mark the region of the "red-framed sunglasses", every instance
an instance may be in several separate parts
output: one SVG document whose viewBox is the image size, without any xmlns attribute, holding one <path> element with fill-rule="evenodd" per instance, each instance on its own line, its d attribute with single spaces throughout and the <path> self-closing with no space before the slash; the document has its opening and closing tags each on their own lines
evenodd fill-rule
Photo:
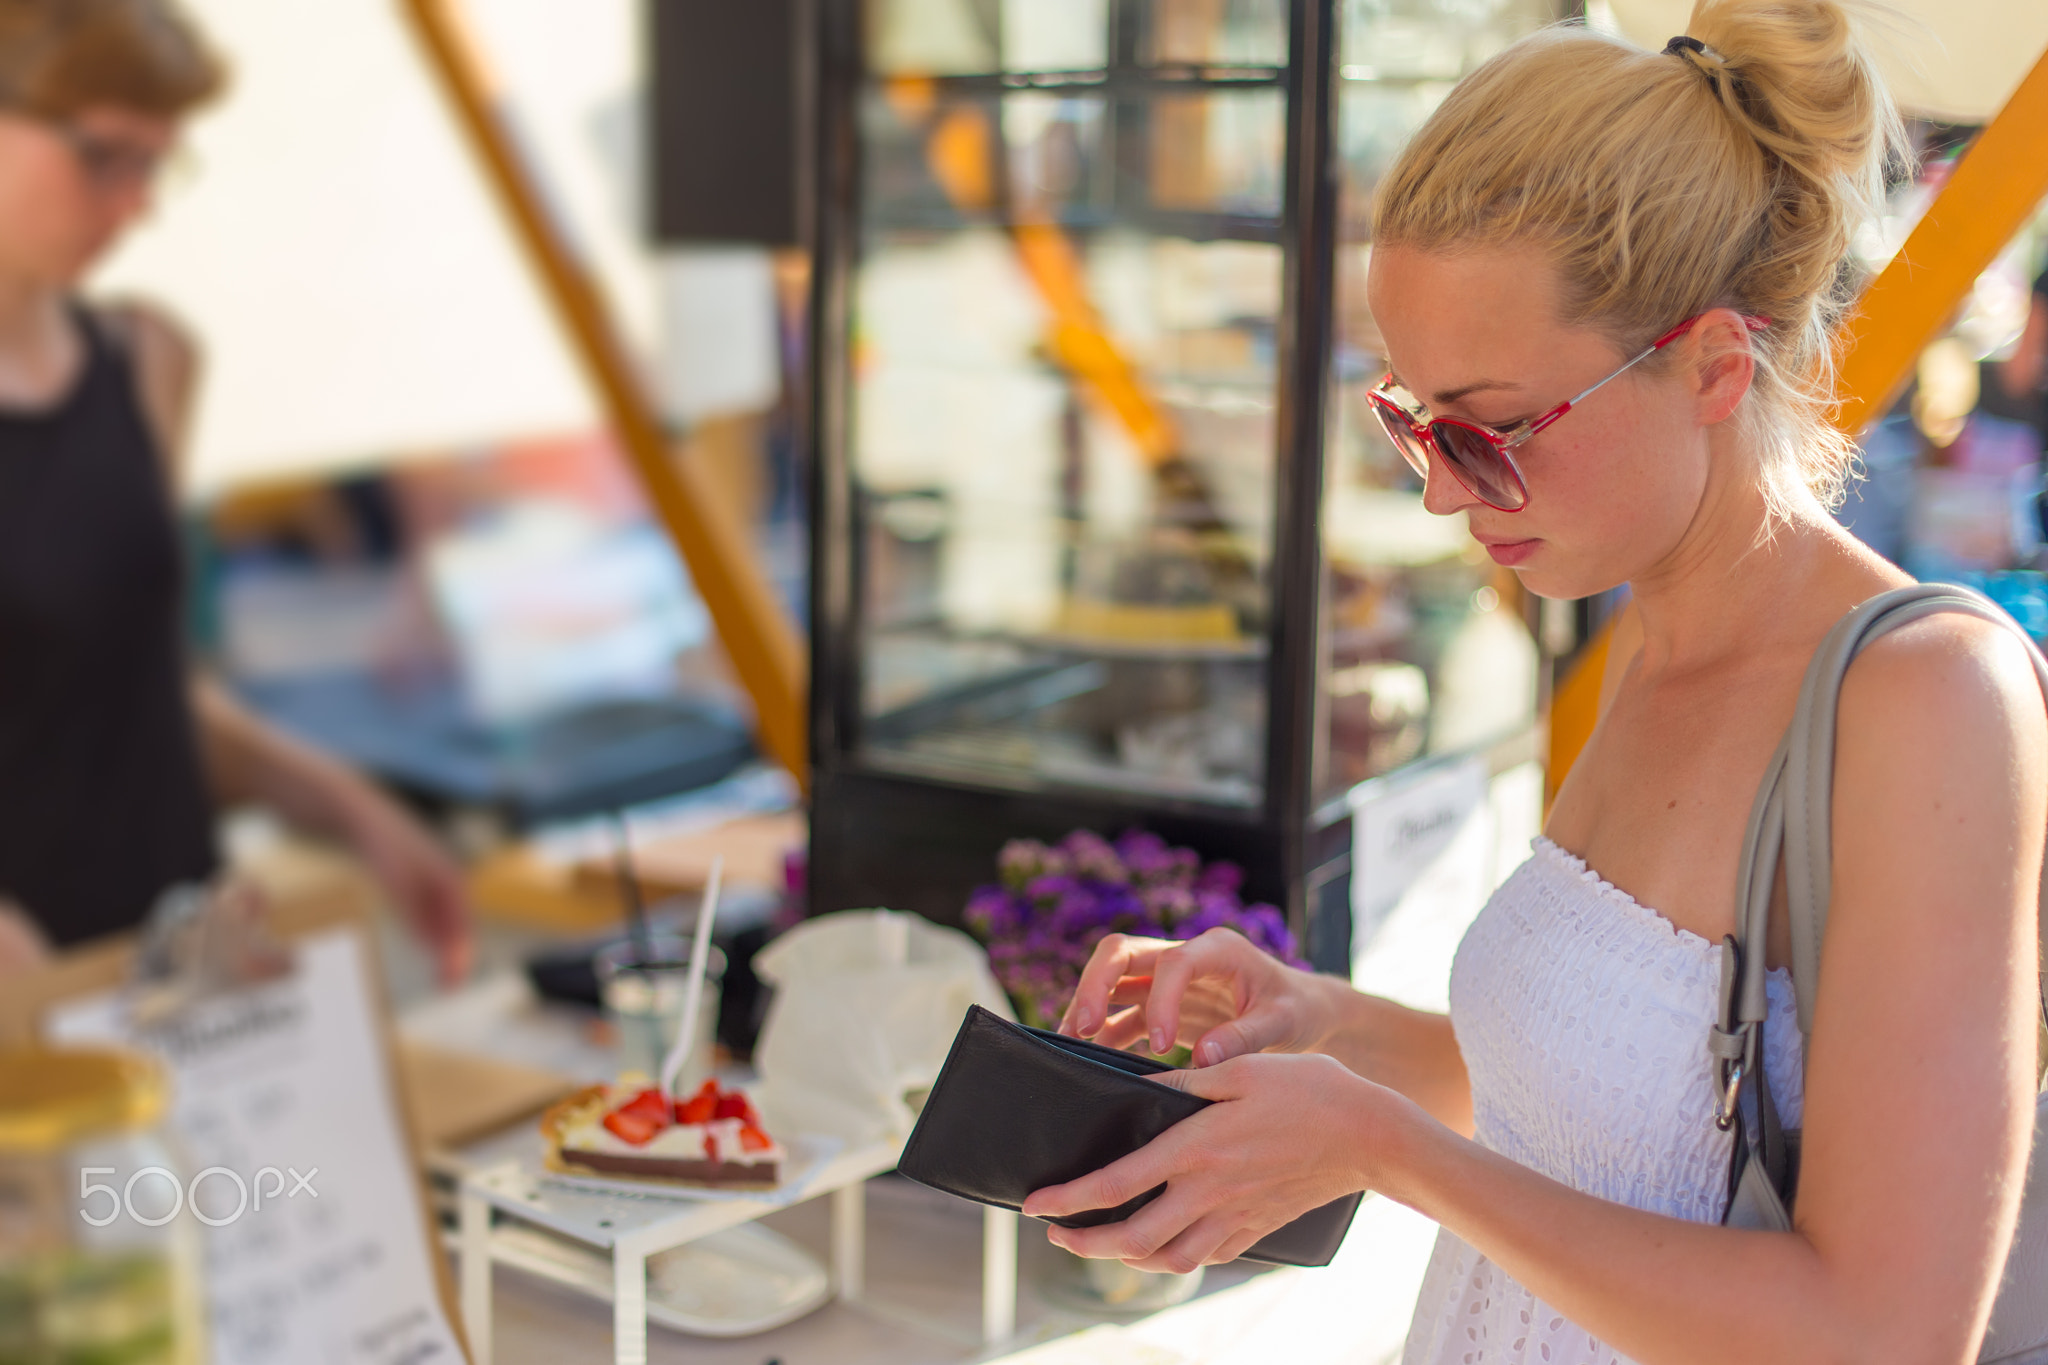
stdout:
<svg viewBox="0 0 2048 1365">
<path fill-rule="evenodd" d="M 1657 351 L 1688 333 L 1704 314 L 1683 321 L 1594 385 L 1534 418 L 1501 431 L 1453 416 L 1430 419 L 1424 406 L 1387 374 L 1368 395 L 1369 402 L 1396 448 L 1415 472 L 1426 480 L 1432 450 L 1469 494 L 1499 511 L 1515 513 L 1528 506 L 1528 493 L 1524 477 L 1510 452 L 1559 420 L 1593 393 Z M 1769 327 L 1770 319 L 1744 314 L 1741 320 L 1752 333 Z"/>
</svg>

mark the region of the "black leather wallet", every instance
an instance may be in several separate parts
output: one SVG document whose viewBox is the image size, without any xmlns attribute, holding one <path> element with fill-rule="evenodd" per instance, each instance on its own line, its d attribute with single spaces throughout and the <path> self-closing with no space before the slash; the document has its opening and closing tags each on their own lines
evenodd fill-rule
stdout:
<svg viewBox="0 0 2048 1365">
<path fill-rule="evenodd" d="M 966 1016 L 899 1161 L 899 1172 L 925 1185 L 985 1204 L 1017 1210 L 1030 1192 L 1075 1179 L 1117 1161 L 1212 1102 L 1143 1078 L 1170 1069 L 1161 1062 L 1079 1039 L 1015 1024 L 975 1005 Z M 1355 1192 L 1309 1212 L 1268 1235 L 1243 1254 L 1244 1259 L 1296 1266 L 1323 1266 L 1331 1262 L 1363 1197 Z M 1163 1184 L 1117 1207 L 1048 1220 L 1065 1227 L 1090 1227 L 1124 1220 L 1164 1191 Z"/>
</svg>

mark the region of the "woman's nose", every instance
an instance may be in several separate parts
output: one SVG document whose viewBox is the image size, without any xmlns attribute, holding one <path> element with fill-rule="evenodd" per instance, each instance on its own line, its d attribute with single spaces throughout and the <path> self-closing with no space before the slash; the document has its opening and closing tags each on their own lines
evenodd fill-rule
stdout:
<svg viewBox="0 0 2048 1365">
<path fill-rule="evenodd" d="M 1430 449 L 1428 471 L 1425 481 L 1423 504 L 1426 511 L 1439 516 L 1447 516 L 1484 505 L 1482 501 L 1470 493 L 1445 464 L 1433 445 Z"/>
</svg>

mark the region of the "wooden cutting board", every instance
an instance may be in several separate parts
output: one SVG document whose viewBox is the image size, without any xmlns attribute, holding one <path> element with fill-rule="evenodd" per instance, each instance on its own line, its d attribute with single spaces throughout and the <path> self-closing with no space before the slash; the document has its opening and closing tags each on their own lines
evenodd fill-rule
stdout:
<svg viewBox="0 0 2048 1365">
<path fill-rule="evenodd" d="M 560 1074 L 401 1039 L 397 1048 L 398 1070 L 418 1147 L 428 1150 L 457 1148 L 535 1116 L 552 1103 L 578 1088 L 580 1083 Z"/>
</svg>

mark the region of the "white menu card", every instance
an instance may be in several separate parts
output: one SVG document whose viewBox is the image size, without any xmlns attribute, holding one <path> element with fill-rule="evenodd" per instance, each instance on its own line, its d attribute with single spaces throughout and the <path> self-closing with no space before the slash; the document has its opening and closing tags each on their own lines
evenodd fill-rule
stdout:
<svg viewBox="0 0 2048 1365">
<path fill-rule="evenodd" d="M 343 927 L 299 939 L 293 948 L 297 968 L 285 978 L 200 1000 L 159 1025 L 135 1026 L 115 992 L 67 1001 L 49 1013 L 45 1031 L 54 1042 L 119 1042 L 152 1054 L 166 1066 L 173 1086 L 168 1131 L 176 1144 L 189 1217 L 200 1220 L 213 1365 L 459 1365 L 465 1358 L 440 1303 L 416 1178 L 393 1098 L 395 1092 L 358 933 Z M 169 1201 L 168 1176 L 145 1176 L 138 1188 Z M 125 1190 L 135 1173 L 119 1169 L 103 1179 L 115 1191 Z"/>
</svg>

